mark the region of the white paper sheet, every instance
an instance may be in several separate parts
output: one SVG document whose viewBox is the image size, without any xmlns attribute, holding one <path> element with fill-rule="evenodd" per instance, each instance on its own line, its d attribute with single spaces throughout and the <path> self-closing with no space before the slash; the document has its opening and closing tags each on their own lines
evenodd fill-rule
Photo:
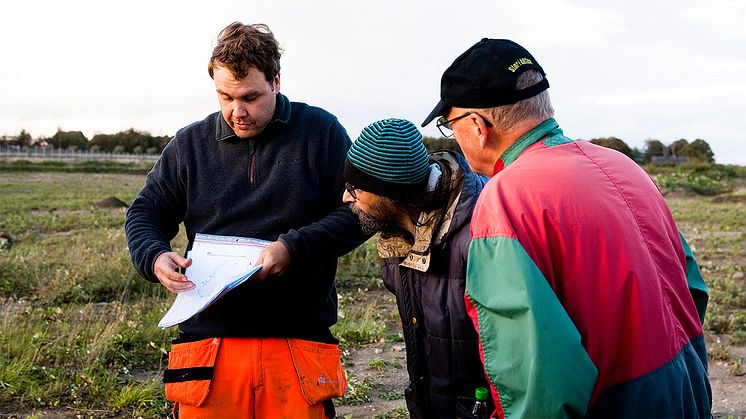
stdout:
<svg viewBox="0 0 746 419">
<path fill-rule="evenodd" d="M 172 306 L 158 324 L 160 328 L 164 329 L 183 322 L 203 310 L 218 298 L 243 282 L 260 269 L 262 265 L 254 266 L 259 254 L 271 242 L 250 238 L 201 234 L 196 234 L 192 249 L 186 256 L 192 259 L 192 265 L 186 269 L 185 274 L 189 280 L 195 284 L 195 288 L 189 291 L 178 294 Z"/>
</svg>

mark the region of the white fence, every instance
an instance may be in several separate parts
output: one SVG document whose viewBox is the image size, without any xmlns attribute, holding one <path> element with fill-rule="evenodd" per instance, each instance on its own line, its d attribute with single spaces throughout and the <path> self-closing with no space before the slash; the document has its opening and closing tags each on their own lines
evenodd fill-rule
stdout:
<svg viewBox="0 0 746 419">
<path fill-rule="evenodd" d="M 0 147 L 0 160 L 13 161 L 21 160 L 38 161 L 59 161 L 68 162 L 91 161 L 110 161 L 120 163 L 142 163 L 149 162 L 153 163 L 158 159 L 158 155 L 120 153 L 92 152 L 85 150 L 71 150 L 53 149 L 50 147 L 44 149 L 40 148 Z"/>
</svg>

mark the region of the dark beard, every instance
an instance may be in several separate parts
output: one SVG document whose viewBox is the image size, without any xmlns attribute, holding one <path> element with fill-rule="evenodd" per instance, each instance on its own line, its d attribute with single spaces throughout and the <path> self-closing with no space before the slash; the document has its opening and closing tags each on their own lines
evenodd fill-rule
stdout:
<svg viewBox="0 0 746 419">
<path fill-rule="evenodd" d="M 362 211 L 358 208 L 353 205 L 350 205 L 351 210 L 358 216 L 360 223 L 361 229 L 364 234 L 370 235 L 386 230 L 392 230 L 394 227 L 390 221 L 386 220 L 379 220 L 369 215 Z"/>
</svg>

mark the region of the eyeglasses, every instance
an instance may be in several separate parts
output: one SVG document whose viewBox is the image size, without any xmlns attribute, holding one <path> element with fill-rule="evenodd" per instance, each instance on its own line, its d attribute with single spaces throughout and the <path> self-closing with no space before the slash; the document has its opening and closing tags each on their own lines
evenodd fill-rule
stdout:
<svg viewBox="0 0 746 419">
<path fill-rule="evenodd" d="M 352 185 L 349 183 L 345 183 L 345 190 L 351 195 L 353 199 L 357 200 L 356 191 L 357 188 Z"/>
<path fill-rule="evenodd" d="M 453 137 L 454 134 L 452 128 L 452 124 L 456 121 L 466 117 L 472 114 L 480 115 L 484 121 L 485 125 L 489 128 L 493 127 L 492 126 L 488 119 L 478 113 L 469 111 L 461 115 L 454 118 L 448 120 L 443 116 L 439 117 L 436 122 L 436 126 L 444 137 L 448 138 Z"/>
</svg>

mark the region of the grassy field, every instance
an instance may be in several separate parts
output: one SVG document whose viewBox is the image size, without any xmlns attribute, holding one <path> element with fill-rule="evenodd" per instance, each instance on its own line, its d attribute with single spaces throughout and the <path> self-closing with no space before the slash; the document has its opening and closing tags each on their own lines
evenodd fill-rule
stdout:
<svg viewBox="0 0 746 419">
<path fill-rule="evenodd" d="M 124 209 L 112 197 L 129 204 L 142 185 L 147 168 L 117 165 L 45 168 L 0 162 L 0 229 L 13 235 L 14 244 L 0 248 L 0 417 L 44 417 L 49 411 L 61 417 L 159 417 L 168 415 L 171 406 L 164 399 L 160 378 L 167 359 L 166 354 L 175 329 L 161 331 L 155 326 L 174 298 L 160 286 L 143 281 L 131 267 L 123 229 Z M 712 357 L 728 363 L 732 375 L 743 374 L 742 361 L 732 350 L 746 343 L 746 244 L 746 169 L 730 167 L 703 168 L 691 167 L 684 169 L 662 169 L 650 170 L 665 193 L 676 219 L 699 260 L 712 292 L 706 326 Z M 338 278 L 340 297 L 340 322 L 332 329 L 343 345 L 346 357 L 371 345 L 402 345 L 394 300 L 382 289 L 373 242 L 369 242 L 341 260 Z M 368 403 L 371 399 L 402 400 L 401 389 L 383 386 L 391 362 L 373 354 L 363 366 L 374 378 L 363 378 L 349 366 L 348 377 L 351 385 L 341 405 Z M 380 418 L 407 417 L 400 406 L 375 415 Z M 173 242 L 176 249 L 183 250 L 186 241 L 181 233 Z"/>
</svg>

